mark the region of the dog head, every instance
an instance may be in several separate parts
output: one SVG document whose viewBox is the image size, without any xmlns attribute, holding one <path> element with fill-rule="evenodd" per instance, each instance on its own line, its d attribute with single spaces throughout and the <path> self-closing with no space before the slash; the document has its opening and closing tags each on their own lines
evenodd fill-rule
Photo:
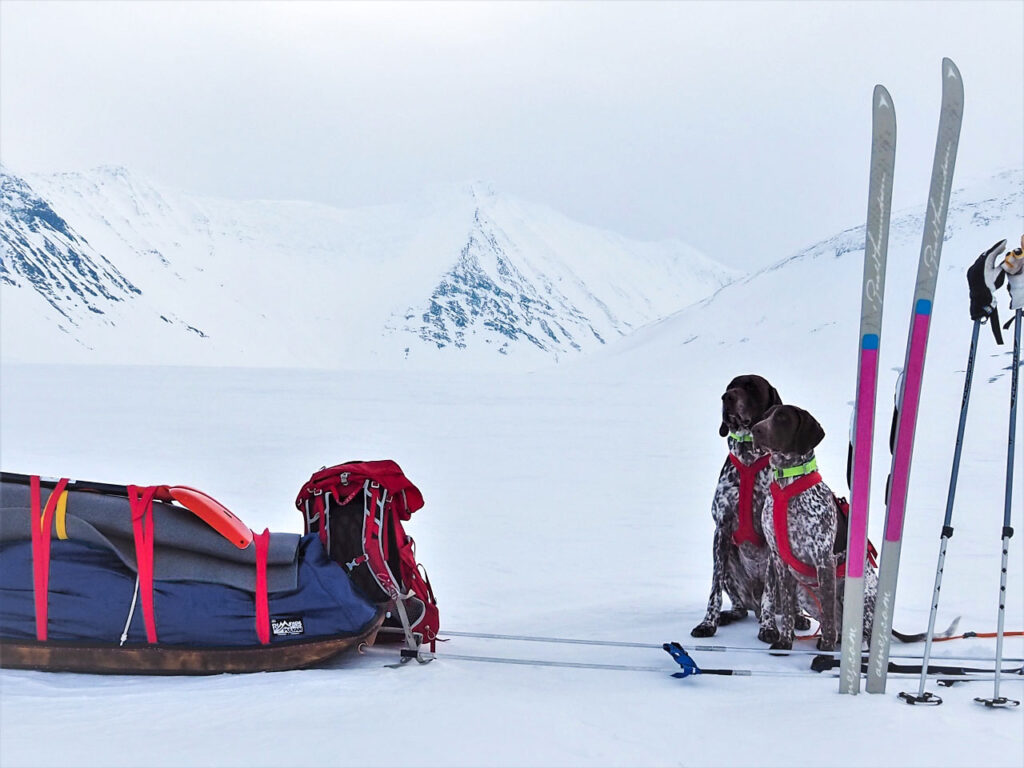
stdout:
<svg viewBox="0 0 1024 768">
<path fill-rule="evenodd" d="M 808 411 L 792 405 L 776 405 L 769 410 L 762 419 L 751 428 L 755 446 L 773 453 L 796 455 L 804 455 L 810 453 L 822 440 L 825 434 L 823 428 Z"/>
<path fill-rule="evenodd" d="M 763 377 L 756 375 L 741 375 L 733 379 L 726 388 L 722 396 L 722 422 L 720 428 L 720 436 L 725 437 L 730 431 L 747 430 L 754 424 L 761 420 L 770 408 L 782 402 L 776 389 Z"/>
</svg>

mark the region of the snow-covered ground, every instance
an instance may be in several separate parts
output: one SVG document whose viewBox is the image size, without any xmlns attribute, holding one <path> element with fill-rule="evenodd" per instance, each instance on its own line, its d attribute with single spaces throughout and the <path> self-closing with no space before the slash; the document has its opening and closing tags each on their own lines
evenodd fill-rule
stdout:
<svg viewBox="0 0 1024 768">
<path fill-rule="evenodd" d="M 717 435 L 716 381 L 691 375 L 682 367 L 661 376 L 606 369 L 599 377 L 560 373 L 506 377 L 376 376 L 371 373 L 21 366 L 4 369 L 2 458 L 6 469 L 122 481 L 190 483 L 227 502 L 255 528 L 300 529 L 291 501 L 301 482 L 320 465 L 352 458 L 394 457 L 423 490 L 428 504 L 408 525 L 440 599 L 443 626 L 453 630 L 556 635 L 650 642 L 685 641 L 703 613 L 710 572 L 710 497 L 725 448 Z M 100 677 L 11 671 L 0 672 L 0 764 L 17 765 L 925 765 L 952 764 L 1019 765 L 1023 746 L 1020 713 L 985 711 L 970 699 L 991 693 L 991 683 L 974 683 L 940 691 L 947 702 L 939 709 L 906 707 L 894 695 L 917 681 L 891 680 L 887 696 L 840 697 L 834 678 L 671 678 L 672 662 L 662 651 L 546 646 L 457 639 L 441 646 L 447 652 L 662 666 L 665 674 L 519 667 L 448 661 L 394 670 L 377 657 L 344 658 L 327 670 L 191 679 Z M 964 629 L 992 629 L 995 622 L 1006 387 L 978 387 L 943 595 L 942 622 L 962 613 Z M 931 438 L 956 419 L 953 411 L 925 421 L 913 490 L 895 625 L 914 631 L 925 626 L 950 446 Z M 797 671 L 808 660 L 748 654 L 695 654 L 704 666 Z M 1018 544 L 1012 556 L 1008 628 L 1020 628 L 1023 559 Z M 722 643 L 757 646 L 754 622 L 721 629 Z M 825 478 L 840 489 L 843 467 L 832 458 L 843 438 L 826 439 Z M 955 652 L 991 654 L 991 641 L 955 641 Z M 1004 682 L 1004 693 L 1021 698 L 1020 681 Z M 1008 655 L 1023 656 L 1020 641 L 1009 641 Z M 877 541 L 881 512 L 876 506 L 871 530 Z"/>
<path fill-rule="evenodd" d="M 394 458 L 425 493 L 426 505 L 408 525 L 440 600 L 442 629 L 598 638 L 649 643 L 688 639 L 705 606 L 710 578 L 711 498 L 726 447 L 717 434 L 721 389 L 737 373 L 768 375 L 785 399 L 813 411 L 827 432 L 817 456 L 826 482 L 843 494 L 848 428 L 855 379 L 862 234 L 852 230 L 747 279 L 594 355 L 533 373 L 10 365 L 2 369 L 0 456 L 4 470 L 120 482 L 177 482 L 201 487 L 230 506 L 255 529 L 300 530 L 292 502 L 301 482 L 320 466 L 349 459 Z M 320 670 L 207 678 L 100 677 L 8 671 L 0 672 L 0 765 L 783 765 L 1020 766 L 1024 757 L 1024 713 L 989 710 L 971 700 L 991 693 L 992 683 L 975 682 L 941 690 L 943 707 L 908 707 L 895 697 L 917 683 L 890 677 L 887 695 L 839 696 L 834 677 L 671 678 L 673 662 L 660 650 L 559 646 L 452 638 L 438 652 L 664 667 L 664 673 L 542 668 L 448 661 L 391 669 L 379 657 L 348 657 Z M 912 633 L 926 626 L 970 331 L 964 270 L 979 252 L 1001 238 L 1017 239 L 1024 227 L 1020 171 L 953 199 L 932 325 L 894 624 Z M 982 334 L 940 612 L 940 625 L 960 614 L 962 630 L 995 630 L 1007 433 L 1009 347 L 996 347 L 986 327 Z M 903 356 L 920 235 L 919 211 L 894 218 L 887 284 L 870 534 L 880 544 L 891 394 Z M 800 672 L 807 657 L 694 653 L 702 666 Z M 1006 629 L 1024 629 L 1024 538 L 1016 536 L 1010 554 Z M 752 620 L 720 629 L 716 642 L 756 647 L 756 625 Z M 939 644 L 935 654 L 992 655 L 995 642 L 975 639 Z M 1018 447 L 1013 525 L 1024 531 L 1024 457 Z M 1020 677 L 1003 682 L 1005 695 L 1024 699 Z M 1014 637 L 1006 642 L 1007 656 L 1024 657 L 1024 642 Z M 921 653 L 918 645 L 895 647 L 893 652 Z"/>
</svg>

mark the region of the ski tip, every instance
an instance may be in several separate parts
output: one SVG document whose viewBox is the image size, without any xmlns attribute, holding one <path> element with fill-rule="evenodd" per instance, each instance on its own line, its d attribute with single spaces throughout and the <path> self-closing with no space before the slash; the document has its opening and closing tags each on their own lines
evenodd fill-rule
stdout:
<svg viewBox="0 0 1024 768">
<path fill-rule="evenodd" d="M 952 105 L 957 113 L 962 112 L 963 104 L 964 84 L 959 70 L 954 62 L 948 58 L 943 58 L 943 102 Z"/>
<path fill-rule="evenodd" d="M 877 107 L 892 110 L 893 108 L 893 102 L 890 94 L 884 85 L 876 84 L 874 90 L 874 102 Z"/>
</svg>

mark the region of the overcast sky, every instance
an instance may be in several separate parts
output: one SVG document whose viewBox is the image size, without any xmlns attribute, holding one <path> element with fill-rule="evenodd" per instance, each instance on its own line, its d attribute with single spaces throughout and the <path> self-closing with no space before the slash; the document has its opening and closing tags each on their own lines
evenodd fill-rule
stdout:
<svg viewBox="0 0 1024 768">
<path fill-rule="evenodd" d="M 865 219 L 872 87 L 881 81 L 893 95 L 898 119 L 896 207 L 924 203 L 934 149 L 944 55 L 955 59 L 965 80 L 966 106 L 955 184 L 1024 164 L 1024 2 L 456 3 L 104 3 L 12 2 L 0 3 L 0 159 L 15 172 L 75 170 L 116 163 L 174 188 L 221 197 L 311 199 L 345 207 L 406 200 L 428 185 L 476 179 L 491 181 L 499 191 L 549 205 L 573 218 L 641 239 L 679 238 L 736 267 L 760 266 Z"/>
</svg>

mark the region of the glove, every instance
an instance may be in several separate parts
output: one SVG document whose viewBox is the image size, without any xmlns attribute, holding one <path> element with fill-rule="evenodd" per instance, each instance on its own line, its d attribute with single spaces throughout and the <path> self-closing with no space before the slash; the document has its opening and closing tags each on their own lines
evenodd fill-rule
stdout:
<svg viewBox="0 0 1024 768">
<path fill-rule="evenodd" d="M 1006 240 L 1004 239 L 994 245 L 979 256 L 967 272 L 967 278 L 970 294 L 970 315 L 972 320 L 985 320 L 991 316 L 995 315 L 994 327 L 998 327 L 997 307 L 993 293 L 1002 283 L 1005 277 L 1005 271 L 1002 265 L 996 263 L 1004 251 Z"/>
</svg>

